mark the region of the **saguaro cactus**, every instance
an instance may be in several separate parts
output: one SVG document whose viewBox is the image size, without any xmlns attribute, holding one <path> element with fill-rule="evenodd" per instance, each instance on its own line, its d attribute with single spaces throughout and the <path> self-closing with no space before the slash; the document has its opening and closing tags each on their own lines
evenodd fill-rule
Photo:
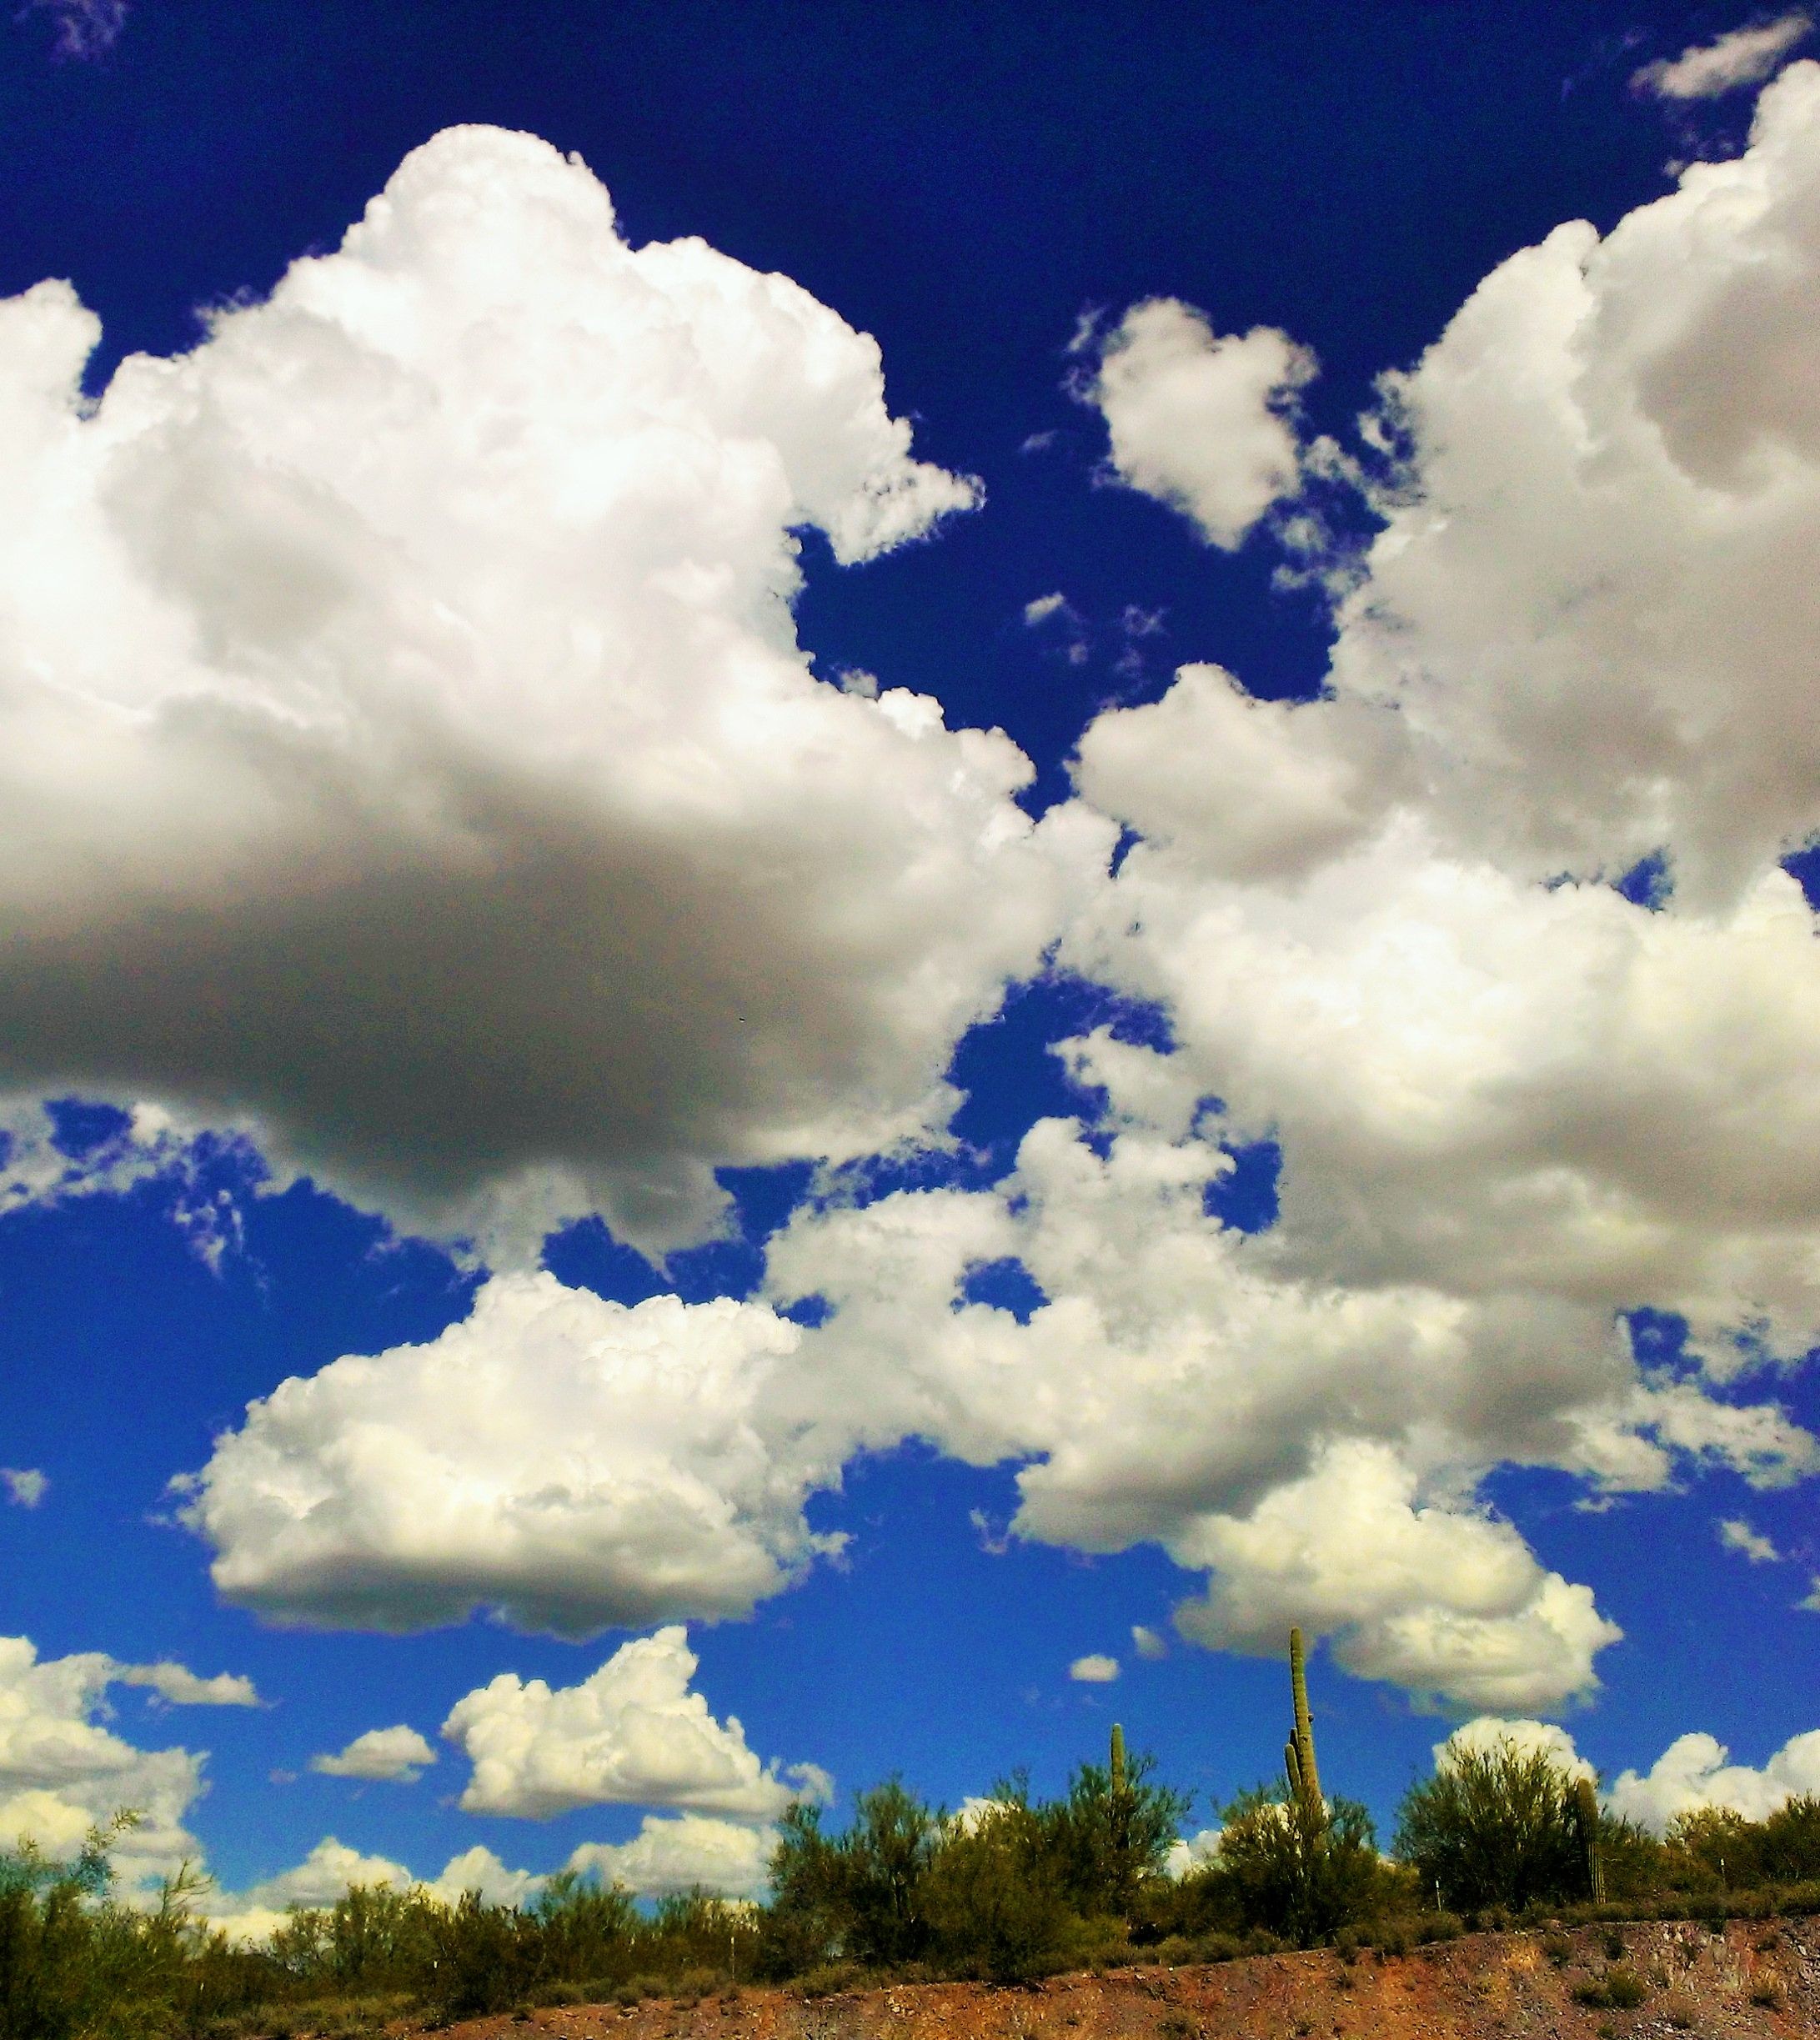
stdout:
<svg viewBox="0 0 1820 2040">
<path fill-rule="evenodd" d="M 1126 1789 L 1127 1779 L 1126 1747 L 1122 1727 L 1116 1722 L 1111 1731 L 1109 1770 L 1111 1789 L 1115 1795 L 1121 1795 Z"/>
<path fill-rule="evenodd" d="M 1605 1877 L 1599 1837 L 1599 1811 L 1592 1781 L 1582 1773 L 1574 1781 L 1572 1807 L 1584 1876 L 1589 1896 L 1596 1902 L 1602 1902 L 1606 1896 Z"/>
<path fill-rule="evenodd" d="M 1306 1693 L 1305 1652 L 1302 1634 L 1298 1626 L 1291 1630 L 1290 1651 L 1294 1716 L 1293 1732 L 1286 1747 L 1286 1769 L 1291 1793 L 1316 1810 L 1323 1806 Z"/>
</svg>

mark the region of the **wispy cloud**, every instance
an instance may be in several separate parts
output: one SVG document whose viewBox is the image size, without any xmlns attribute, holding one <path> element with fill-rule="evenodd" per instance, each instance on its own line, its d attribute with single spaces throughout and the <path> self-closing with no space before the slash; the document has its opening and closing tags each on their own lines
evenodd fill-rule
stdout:
<svg viewBox="0 0 1820 2040">
<path fill-rule="evenodd" d="M 18 18 L 34 13 L 48 13 L 55 26 L 54 53 L 62 57 L 83 60 L 99 57 L 113 47 L 123 30 L 128 13 L 128 0 L 26 0 Z"/>
<path fill-rule="evenodd" d="M 28 1509 L 37 1508 L 50 1486 L 48 1476 L 39 1469 L 0 1467 L 0 1484 L 4 1486 L 8 1498 L 13 1504 Z"/>
<path fill-rule="evenodd" d="M 1120 1666 L 1117 1660 L 1104 1654 L 1088 1654 L 1072 1662 L 1069 1668 L 1069 1677 L 1073 1681 L 1090 1684 L 1110 1683 L 1120 1676 Z"/>
<path fill-rule="evenodd" d="M 1813 31 L 1813 17 L 1803 11 L 1792 11 L 1769 23 L 1739 28 L 1708 43 L 1688 46 L 1677 59 L 1659 58 L 1634 73 L 1630 82 L 1634 91 L 1662 99 L 1679 102 L 1713 98 L 1769 78 L 1790 51 Z"/>
</svg>

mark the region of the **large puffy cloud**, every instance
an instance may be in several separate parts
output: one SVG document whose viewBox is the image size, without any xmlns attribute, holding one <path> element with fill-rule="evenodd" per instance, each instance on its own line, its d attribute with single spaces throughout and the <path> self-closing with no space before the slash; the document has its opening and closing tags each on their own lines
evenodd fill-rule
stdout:
<svg viewBox="0 0 1820 2040">
<path fill-rule="evenodd" d="M 885 410 L 877 347 L 783 277 L 759 275 L 693 240 L 633 249 L 619 238 L 608 196 L 582 165 L 525 135 L 452 129 L 411 154 L 335 253 L 294 263 L 268 301 L 223 310 L 188 357 L 128 359 L 93 406 L 78 382 L 99 328 L 63 283 L 0 304 L 0 412 L 9 467 L 0 520 L 0 892 L 15 960 L 0 993 L 0 1084 L 120 1091 L 256 1126 L 273 1153 L 423 1222 L 510 1233 L 597 1204 L 648 1242 L 699 1234 L 719 1210 L 712 1167 L 805 1154 L 850 1158 L 941 1123 L 950 1045 L 1038 955 L 1108 838 L 1076 809 L 1035 827 L 1010 799 L 1030 769 L 1001 735 L 946 729 L 930 700 L 821 685 L 795 642 L 795 528 L 817 525 L 844 561 L 903 543 L 975 499 L 973 485 L 910 458 L 908 427 Z"/>
<path fill-rule="evenodd" d="M 1708 1807 L 1727 1809 L 1760 1821 L 1795 1795 L 1820 1795 L 1820 1729 L 1792 1737 L 1759 1769 L 1728 1762 L 1729 1750 L 1710 1734 L 1695 1732 L 1677 1738 L 1645 1774 L 1627 1768 L 1612 1785 L 1609 1796 L 1613 1810 L 1662 1833 L 1679 1814 Z"/>
<path fill-rule="evenodd" d="M 1101 715 L 1080 745 L 1080 791 L 1141 838 L 1064 946 L 1077 968 L 1166 1010 L 1177 1100 L 1218 1097 L 1225 1138 L 1281 1145 L 1280 1224 L 1256 1243 L 1202 1247 L 1237 1271 L 1181 1372 L 1210 1390 L 1221 1346 L 1244 1353 L 1201 1423 L 1153 1359 L 1131 1371 L 1126 1406 L 1064 1438 L 1023 1476 L 1025 1529 L 1096 1543 L 1156 1533 L 1211 1582 L 1179 1619 L 1206 1641 L 1246 1646 L 1300 1616 L 1331 1636 L 1341 1662 L 1470 1707 L 1543 1706 L 1587 1688 L 1607 1626 L 1585 1589 L 1548 1573 L 1473 1496 L 1499 1461 L 1562 1466 L 1608 1490 L 1662 1486 L 1709 1462 L 1772 1486 L 1814 1471 L 1817 1446 L 1775 1404 L 1715 1390 L 1714 1381 L 1820 1342 L 1820 955 L 1807 905 L 1776 860 L 1820 825 L 1812 704 L 1820 444 L 1806 362 L 1820 276 L 1820 68 L 1802 65 L 1766 93 L 1747 154 L 1687 171 L 1676 191 L 1599 236 L 1570 226 L 1489 276 L 1413 371 L 1391 379 L 1376 441 L 1391 475 L 1372 501 L 1384 524 L 1341 597 L 1328 694 L 1301 706 L 1255 701 L 1214 668 L 1185 668 L 1161 702 Z M 1124 1239 L 1130 1268 L 1051 1274 L 1035 1241 L 1016 1245 L 1048 1296 L 1050 1339 L 1078 1297 L 1106 1315 L 1138 1279 L 1170 1296 L 1152 1242 Z M 1638 1368 L 1618 1328 L 1639 1305 L 1684 1316 L 1706 1378 Z M 1656 912 L 1600 881 L 1660 853 L 1672 890 Z M 1167 1130 L 1154 1072 L 1140 1119 Z"/>
<path fill-rule="evenodd" d="M 1259 326 L 1242 335 L 1217 335 L 1202 313 L 1176 299 L 1157 298 L 1136 305 L 1099 342 L 1097 368 L 1080 384 L 1080 393 L 1103 412 L 1110 431 L 1111 469 L 1126 484 L 1183 509 L 1211 544 L 1234 549 L 1271 506 L 1297 485 L 1301 449 L 1290 413 L 1296 391 L 1316 373 L 1313 356 L 1276 328 Z"/>
<path fill-rule="evenodd" d="M 459 1803 L 468 1812 L 544 1818 L 585 1805 L 633 1803 L 766 1821 L 797 1799 L 827 1796 L 827 1777 L 814 1766 L 794 1767 L 789 1783 L 750 1749 L 737 1717 L 718 1722 L 690 1684 L 699 1662 L 679 1626 L 628 1642 L 586 1680 L 566 1689 L 504 1673 L 459 1700 L 444 1722 L 442 1732 L 469 1757 L 474 1769 Z"/>
<path fill-rule="evenodd" d="M 1412 372 L 1391 380 L 1391 414 L 1406 457 L 1358 589 L 1341 607 L 1332 679 L 1341 698 L 1394 709 L 1429 808 L 1457 840 L 1533 877 L 1620 871 L 1658 851 L 1668 854 L 1677 891 L 1707 902 L 1735 898 L 1778 855 L 1820 828 L 1820 739 L 1812 711 L 1812 648 L 1820 621 L 1810 561 L 1820 537 L 1820 398 L 1811 368 L 1811 338 L 1820 298 L 1820 65 L 1797 63 L 1762 94 L 1748 151 L 1734 161 L 1692 165 L 1671 195 L 1631 213 L 1603 240 L 1586 223 L 1568 224 L 1492 273 Z"/>
<path fill-rule="evenodd" d="M 136 1670 L 96 1652 L 42 1661 L 28 1637 L 0 1637 L 0 1850 L 28 1838 L 53 1857 L 69 1857 L 80 1848 L 90 1828 L 106 1826 L 123 1810 L 136 1812 L 139 1822 L 119 1836 L 110 1852 L 123 1887 L 133 1896 L 200 1852 L 183 1819 L 203 1788 L 201 1754 L 178 1747 L 150 1751 L 136 1747 L 101 1722 L 108 1687 L 115 1682 L 158 1683 L 131 1677 Z M 195 1680 L 180 1667 L 167 1664 L 143 1670 Z M 163 1685 L 175 1688 L 183 1682 L 163 1675 Z M 178 1701 L 195 1697 L 179 1689 L 169 1696 Z"/>
<path fill-rule="evenodd" d="M 811 1533 L 801 1511 L 810 1486 L 836 1479 L 840 1459 L 813 1438 L 793 1436 L 771 1416 L 777 1376 L 805 1335 L 765 1306 L 723 1300 L 691 1306 L 664 1296 L 628 1309 L 539 1275 L 498 1276 L 479 1291 L 472 1316 L 428 1344 L 341 1360 L 255 1402 L 193 1483 L 185 1515 L 217 1547 L 213 1576 L 224 1595 L 276 1616 L 409 1629 L 459 1619 L 479 1605 L 503 1610 L 520 1624 L 574 1635 L 677 1615 L 737 1615 L 789 1582 L 829 1541 Z"/>
</svg>

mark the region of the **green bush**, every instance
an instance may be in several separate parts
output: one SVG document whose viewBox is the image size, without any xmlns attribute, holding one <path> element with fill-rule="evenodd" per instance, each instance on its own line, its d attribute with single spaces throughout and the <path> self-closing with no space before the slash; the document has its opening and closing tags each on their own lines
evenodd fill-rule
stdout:
<svg viewBox="0 0 1820 2040">
<path fill-rule="evenodd" d="M 1212 1925 L 1222 1912 L 1240 1931 L 1259 1928 L 1296 1945 L 1309 1946 L 1391 1910 L 1404 1895 L 1396 1873 L 1384 1864 L 1377 1851 L 1375 1831 L 1367 1810 L 1356 1802 L 1336 1797 L 1323 1807 L 1279 1785 L 1244 1792 L 1225 1810 L 1219 1849 L 1212 1862 L 1185 1883 L 1199 1888 L 1187 1894 L 1191 1904 L 1198 1897 Z"/>
<path fill-rule="evenodd" d="M 1585 1870 L 1571 1806 L 1571 1776 L 1546 1750 L 1522 1748 L 1507 1737 L 1487 1747 L 1449 1747 L 1431 1777 L 1411 1787 L 1402 1804 L 1394 1852 L 1416 1872 L 1426 1896 L 1438 1889 L 1445 1904 L 1454 1911 L 1476 1912 L 1497 1905 L 1515 1912 L 1537 1900 L 1570 1899 L 1585 1895 Z"/>
</svg>

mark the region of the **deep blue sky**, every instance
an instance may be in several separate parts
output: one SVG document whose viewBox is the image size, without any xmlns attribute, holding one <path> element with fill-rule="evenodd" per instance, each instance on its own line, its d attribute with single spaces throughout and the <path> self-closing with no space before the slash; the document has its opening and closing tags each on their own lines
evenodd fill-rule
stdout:
<svg viewBox="0 0 1820 2040">
<path fill-rule="evenodd" d="M 916 420 L 919 454 L 985 479 L 986 511 L 870 566 L 842 573 L 811 538 L 799 631 L 823 671 L 856 665 L 940 697 L 953 721 L 1003 726 L 1039 764 L 1045 800 L 1085 722 L 1106 701 L 1154 699 L 1181 660 L 1217 659 L 1263 696 L 1313 692 L 1328 636 L 1314 597 L 1273 589 L 1268 544 L 1217 554 L 1158 503 L 1092 484 L 1105 428 L 1063 388 L 1076 318 L 1165 292 L 1206 308 L 1225 330 L 1278 324 L 1316 350 L 1323 372 L 1305 396 L 1315 426 L 1342 430 L 1383 370 L 1410 363 L 1494 264 L 1573 217 L 1604 227 L 1664 189 L 1676 143 L 1659 109 L 1626 93 L 1635 64 L 1737 24 L 1736 9 L 1656 6 L 837 6 L 394 4 L 394 0 L 138 0 L 115 47 L 93 60 L 57 59 L 41 14 L 0 36 L 0 295 L 67 276 L 106 326 L 93 388 L 125 352 L 193 346 L 199 307 L 268 288 L 296 254 L 332 246 L 409 149 L 454 122 L 523 127 L 581 155 L 610 190 L 631 241 L 694 234 L 751 266 L 784 272 L 881 343 L 892 408 Z M 476 1838 L 534 1869 L 636 1824 L 627 1810 L 565 1817 L 546 1829 L 455 1814 L 454 1757 L 414 1791 L 267 1779 L 367 1727 L 404 1719 L 430 1732 L 454 1699 L 504 1668 L 573 1683 L 611 1647 L 523 1637 L 483 1622 L 412 1639 L 276 1631 L 214 1601 L 199 1543 L 165 1520 L 164 1484 L 285 1376 L 436 1332 L 466 1311 L 473 1276 L 306 1186 L 250 1205 L 246 1250 L 213 1272 L 189 1251 L 156 1185 L 0 1219 L 0 1460 L 51 1475 L 40 1508 L 0 1508 L 0 1632 L 30 1634 L 47 1656 L 84 1649 L 251 1673 L 276 1709 L 152 1717 L 138 1694 L 119 1696 L 121 1732 L 210 1748 L 213 1789 L 193 1817 L 214 1871 L 232 1887 L 293 1862 L 324 1832 L 429 1870 Z M 694 1630 L 709 1706 L 739 1715 L 760 1753 L 826 1764 L 846 1790 L 895 1770 L 950 1804 L 1020 1762 L 1047 1789 L 1101 1745 L 1115 1716 L 1211 1809 L 1278 1762 L 1286 1697 L 1279 1666 L 1177 1648 L 1161 1664 L 1131 1657 L 1129 1624 L 1162 1626 L 1190 1582 L 1154 1550 L 1092 1561 L 1033 1546 L 989 1553 L 969 1513 L 1010 1514 L 1010 1474 L 966 1471 L 910 1446 L 855 1466 L 813 1517 L 852 1535 L 850 1556 L 743 1622 Z M 1811 1727 L 1820 1621 L 1787 1641 L 1788 1575 L 1721 1552 L 1712 1519 L 1746 1511 L 1786 1550 L 1817 1561 L 1804 1492 L 1749 1497 L 1730 1476 L 1589 1515 L 1563 1480 L 1507 1474 L 1495 1490 L 1547 1565 L 1592 1582 L 1628 1637 L 1600 1661 L 1607 1692 L 1574 1733 L 1607 1771 L 1647 1763 L 1686 1728 L 1707 1728 L 1751 1762 Z M 1095 995 L 1054 987 L 1027 995 L 962 1047 L 955 1073 L 974 1095 L 962 1127 L 1004 1166 L 1017 1133 L 1068 1095 L 1040 1045 L 1074 1030 Z M 1325 1775 L 1388 1817 L 1444 1724 L 1323 1665 L 1316 1676 Z M 629 1301 L 666 1281 L 586 1228 L 551 1251 L 559 1273 Z M 1019 620 L 1025 602 L 1064 589 L 1084 619 L 1092 654 L 1077 667 Z M 750 1288 L 758 1256 L 728 1247 L 669 1271 L 684 1294 Z M 1117 672 L 1126 605 L 1165 613 L 1138 674 Z M 754 1238 L 779 1220 L 800 1178 L 742 1183 Z M 1070 1684 L 1068 1661 L 1096 1650 L 1127 1660 L 1116 1687 Z M 1271 1158 L 1257 1155 L 1236 1215 L 1269 1217 Z M 1810 1379 L 1793 1406 L 1820 1418 Z"/>
</svg>

